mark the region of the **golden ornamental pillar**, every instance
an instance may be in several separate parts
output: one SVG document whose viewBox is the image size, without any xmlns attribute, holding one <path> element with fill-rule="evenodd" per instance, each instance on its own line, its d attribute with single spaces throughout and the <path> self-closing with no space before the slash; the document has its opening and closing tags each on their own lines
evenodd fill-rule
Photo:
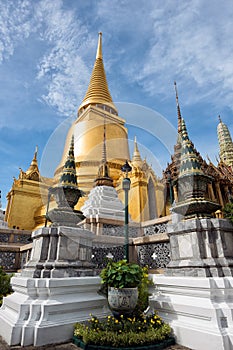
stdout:
<svg viewBox="0 0 233 350">
<path fill-rule="evenodd" d="M 216 188 L 220 204 L 222 205 L 220 206 L 224 206 L 224 204 L 221 191 L 219 182 L 216 182 Z"/>
<path fill-rule="evenodd" d="M 208 183 L 208 189 L 209 195 L 211 200 L 215 201 L 216 199 L 215 195 L 214 194 L 212 183 Z"/>
</svg>

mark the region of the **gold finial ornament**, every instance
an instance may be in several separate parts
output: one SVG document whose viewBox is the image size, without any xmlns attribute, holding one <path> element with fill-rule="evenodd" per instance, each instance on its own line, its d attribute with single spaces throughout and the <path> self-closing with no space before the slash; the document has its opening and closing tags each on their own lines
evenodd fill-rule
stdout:
<svg viewBox="0 0 233 350">
<path fill-rule="evenodd" d="M 132 164 L 135 165 L 142 166 L 143 163 L 141 157 L 138 147 L 137 142 L 136 136 L 135 135 L 134 142 L 134 150 L 132 160 Z"/>
<path fill-rule="evenodd" d="M 93 69 L 89 85 L 85 96 L 79 108 L 78 112 L 79 116 L 89 105 L 94 105 L 101 108 L 106 110 L 109 112 L 118 115 L 116 107 L 113 102 L 111 95 L 109 91 L 105 71 L 103 62 L 102 51 L 102 34 L 100 31 L 99 35 L 96 56 L 96 60 Z"/>
<path fill-rule="evenodd" d="M 102 163 L 99 169 L 97 179 L 95 179 L 95 186 L 106 186 L 113 187 L 113 181 L 111 177 L 109 175 L 109 171 L 107 162 L 107 158 L 106 139 L 106 122 L 104 117 L 104 127 L 103 140 L 102 159 Z"/>
<path fill-rule="evenodd" d="M 96 59 L 101 59 L 103 58 L 102 53 L 102 32 L 97 33 L 99 34 L 98 41 L 97 51 L 96 55 Z"/>
<path fill-rule="evenodd" d="M 34 173 L 35 173 L 35 172 L 39 174 L 39 171 L 37 158 L 38 150 L 38 146 L 36 146 L 34 154 L 34 156 L 28 169 L 26 172 L 26 175 L 29 176 Z"/>
</svg>

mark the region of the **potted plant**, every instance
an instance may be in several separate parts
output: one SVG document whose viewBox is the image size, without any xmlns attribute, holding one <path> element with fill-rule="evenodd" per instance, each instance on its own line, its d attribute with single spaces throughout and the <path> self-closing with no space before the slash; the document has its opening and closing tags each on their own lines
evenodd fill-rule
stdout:
<svg viewBox="0 0 233 350">
<path fill-rule="evenodd" d="M 134 263 L 130 263 L 125 260 L 121 260 L 116 262 L 109 261 L 106 267 L 102 270 L 100 274 L 102 286 L 102 290 L 107 296 L 109 305 L 114 315 L 121 314 L 131 314 L 135 308 L 137 304 L 138 296 L 138 287 L 142 281 L 143 275 L 143 270 L 138 264 Z"/>
</svg>

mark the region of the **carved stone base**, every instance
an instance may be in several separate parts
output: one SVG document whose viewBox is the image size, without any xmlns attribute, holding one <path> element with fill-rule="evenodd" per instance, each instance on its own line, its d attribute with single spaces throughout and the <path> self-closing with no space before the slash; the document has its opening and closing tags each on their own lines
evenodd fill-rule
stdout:
<svg viewBox="0 0 233 350">
<path fill-rule="evenodd" d="M 81 211 L 74 210 L 74 211 L 70 208 L 56 208 L 49 211 L 48 216 L 49 220 L 52 222 L 52 226 L 69 226 L 73 227 L 77 226 L 77 224 L 85 218 Z"/>
<path fill-rule="evenodd" d="M 185 219 L 198 218 L 211 218 L 213 213 L 221 207 L 218 203 L 212 202 L 208 200 L 207 200 L 195 198 L 175 204 L 177 205 L 175 206 L 174 206 L 172 210 L 176 213 L 185 216 Z"/>
<path fill-rule="evenodd" d="M 74 323 L 89 319 L 89 314 L 92 313 L 99 317 L 103 317 L 109 314 L 106 299 L 97 293 L 100 286 L 100 277 L 63 278 L 45 279 L 14 277 L 11 280 L 14 293 L 5 298 L 0 313 L 0 334 L 9 345 L 17 345 L 26 346 L 30 345 L 37 346 L 45 345 L 53 343 L 63 343 L 71 340 L 73 335 Z"/>
<path fill-rule="evenodd" d="M 218 277 L 229 276 L 233 276 L 233 227 L 227 220 L 219 219 L 194 219 L 168 225 L 168 234 L 170 238 L 171 254 L 171 260 L 166 269 L 166 275 L 181 276 Z"/>
<path fill-rule="evenodd" d="M 95 275 L 94 265 L 91 263 L 92 247 L 92 241 L 95 236 L 92 232 L 85 229 L 80 228 L 64 227 L 59 227 L 41 228 L 33 232 L 32 237 L 33 241 L 33 245 L 31 257 L 29 261 L 25 266 L 21 274 L 26 277 L 43 278 L 59 278 L 68 277 L 91 276 Z"/>
<path fill-rule="evenodd" d="M 156 287 L 150 299 L 151 308 L 156 310 L 166 323 L 167 321 L 172 328 L 176 337 L 176 342 L 191 349 L 200 350 L 232 350 L 233 338 L 233 277 L 212 277 L 208 278 L 204 277 L 181 277 L 157 275 L 153 275 L 153 281 Z"/>
</svg>

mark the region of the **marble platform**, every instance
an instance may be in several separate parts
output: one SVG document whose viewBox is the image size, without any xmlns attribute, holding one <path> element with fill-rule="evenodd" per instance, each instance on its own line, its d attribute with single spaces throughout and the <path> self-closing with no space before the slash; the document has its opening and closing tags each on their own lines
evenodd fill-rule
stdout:
<svg viewBox="0 0 233 350">
<path fill-rule="evenodd" d="M 165 322 L 169 323 L 173 330 L 176 338 L 177 343 L 192 349 L 193 350 L 233 350 L 233 277 L 181 277 L 157 275 L 153 275 L 153 280 L 156 287 L 153 292 L 150 299 L 151 308 L 156 310 Z"/>
<path fill-rule="evenodd" d="M 102 317 L 109 313 L 107 306 L 106 299 L 97 293 L 100 285 L 100 277 L 94 277 L 44 278 L 29 278 L 18 276 L 11 279 L 14 293 L 4 298 L 3 306 L 0 310 L 0 334 L 9 345 L 19 345 L 23 346 L 32 345 L 37 346 L 68 341 L 72 339 L 74 324 L 79 321 L 83 321 L 88 319 L 91 313 L 98 317 Z"/>
</svg>

